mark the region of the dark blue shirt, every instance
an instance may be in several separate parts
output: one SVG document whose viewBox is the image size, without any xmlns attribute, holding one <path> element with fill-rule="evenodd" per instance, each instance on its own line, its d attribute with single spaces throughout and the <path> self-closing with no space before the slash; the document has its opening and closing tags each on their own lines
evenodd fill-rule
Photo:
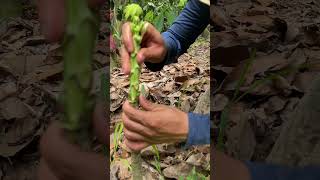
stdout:
<svg viewBox="0 0 320 180">
<path fill-rule="evenodd" d="M 252 180 L 320 180 L 320 168 L 318 167 L 313 166 L 301 167 L 295 167 L 293 168 L 284 166 L 267 164 L 254 163 L 250 162 L 245 162 L 246 165 L 249 170 L 251 177 Z"/>
</svg>

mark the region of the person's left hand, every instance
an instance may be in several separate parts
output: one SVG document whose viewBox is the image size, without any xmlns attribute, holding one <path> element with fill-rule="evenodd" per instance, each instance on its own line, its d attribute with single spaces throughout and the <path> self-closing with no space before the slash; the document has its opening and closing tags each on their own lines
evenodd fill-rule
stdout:
<svg viewBox="0 0 320 180">
<path fill-rule="evenodd" d="M 38 171 L 38 180 L 90 180 L 92 179 L 97 180 L 105 180 L 107 176 L 107 167 L 108 157 L 106 157 L 101 154 L 90 152 L 86 152 L 82 151 L 80 147 L 76 145 L 69 143 L 66 138 L 60 124 L 56 123 L 51 124 L 44 134 L 41 139 L 40 146 L 40 150 L 42 157 L 40 161 L 40 165 Z M 102 104 L 96 106 L 95 111 L 93 117 L 93 125 L 95 133 L 97 136 L 98 140 L 104 144 L 108 144 L 107 143 L 108 138 L 106 133 L 107 128 L 107 120 L 106 122 L 107 111 Z"/>
<path fill-rule="evenodd" d="M 141 106 L 144 110 L 139 110 L 131 106 L 127 100 L 123 105 L 123 110 L 122 119 L 124 124 L 124 128 L 125 144 L 130 150 L 135 151 L 139 151 L 148 146 L 153 144 L 168 143 L 183 141 L 187 139 L 188 131 L 188 114 L 176 108 L 171 107 L 152 103 L 147 100 L 142 96 L 139 97 L 139 102 Z"/>
<path fill-rule="evenodd" d="M 60 41 L 62 37 L 65 30 L 66 17 L 65 16 L 65 0 L 37 0 L 37 6 L 38 6 L 40 22 L 42 31 L 48 41 L 52 42 Z M 106 1 L 104 0 L 88 0 L 88 3 L 90 7 L 96 7 L 104 3 Z"/>
</svg>

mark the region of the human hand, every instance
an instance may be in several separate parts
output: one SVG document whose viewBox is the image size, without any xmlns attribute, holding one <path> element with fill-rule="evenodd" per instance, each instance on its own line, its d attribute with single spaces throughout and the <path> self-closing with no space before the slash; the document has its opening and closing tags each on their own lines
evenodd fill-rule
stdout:
<svg viewBox="0 0 320 180">
<path fill-rule="evenodd" d="M 124 125 L 124 129 L 125 143 L 128 148 L 133 151 L 139 151 L 144 148 L 148 146 L 153 144 L 168 143 L 182 141 L 187 139 L 188 129 L 188 118 L 187 113 L 181 111 L 176 108 L 171 107 L 152 103 L 147 100 L 143 96 L 139 96 L 139 100 L 141 107 L 145 110 L 140 110 L 136 109 L 130 105 L 127 100 L 123 105 L 123 112 L 122 117 Z"/>
<path fill-rule="evenodd" d="M 141 44 L 141 48 L 137 55 L 137 60 L 139 64 L 143 63 L 144 62 L 159 63 L 163 61 L 166 55 L 167 51 L 164 41 L 160 33 L 152 24 L 148 23 L 146 23 L 146 31 L 143 35 L 142 41 Z M 122 27 L 122 41 L 124 45 L 121 47 L 120 54 L 122 62 L 122 68 L 124 73 L 126 74 L 130 74 L 130 55 L 134 50 L 133 39 L 131 30 L 130 25 L 130 23 L 126 22 Z"/>
<path fill-rule="evenodd" d="M 45 36 L 49 41 L 54 42 L 60 40 L 63 35 L 65 28 L 66 19 L 65 14 L 65 0 L 38 0 L 38 5 L 40 22 L 42 31 Z M 91 7 L 95 7 L 103 3 L 106 0 L 88 0 L 89 6 Z"/>
<path fill-rule="evenodd" d="M 79 146 L 72 144 L 67 141 L 62 128 L 59 123 L 52 123 L 42 137 L 40 144 L 40 150 L 42 157 L 38 171 L 38 180 L 89 180 L 93 179 L 98 180 L 102 180 L 106 179 L 107 174 L 107 166 L 108 158 L 100 154 L 89 152 L 82 151 Z M 106 133 L 108 128 L 106 121 L 107 114 L 106 113 L 106 108 L 102 104 L 98 104 L 95 109 L 93 119 L 93 123 L 94 131 L 97 136 L 98 140 L 104 144 L 108 144 L 107 143 L 108 138 Z"/>
</svg>

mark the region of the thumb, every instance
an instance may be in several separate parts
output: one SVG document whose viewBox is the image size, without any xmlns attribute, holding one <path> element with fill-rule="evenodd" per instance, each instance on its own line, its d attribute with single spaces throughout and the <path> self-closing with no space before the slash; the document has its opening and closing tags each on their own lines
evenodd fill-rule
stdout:
<svg viewBox="0 0 320 180">
<path fill-rule="evenodd" d="M 158 104 L 153 103 L 147 100 L 144 96 L 140 95 L 139 99 L 139 103 L 143 109 L 147 111 L 151 111 L 155 109 L 158 105 Z"/>
<path fill-rule="evenodd" d="M 162 61 L 163 48 L 162 48 L 158 45 L 154 44 L 154 45 L 145 48 L 141 48 L 137 55 L 137 59 L 139 64 L 140 64 L 146 61 L 154 63 L 158 63 Z"/>
</svg>

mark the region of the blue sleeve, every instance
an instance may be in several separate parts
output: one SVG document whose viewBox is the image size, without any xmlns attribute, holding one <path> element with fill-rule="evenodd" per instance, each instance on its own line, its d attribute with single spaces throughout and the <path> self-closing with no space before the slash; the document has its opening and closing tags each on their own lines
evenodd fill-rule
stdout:
<svg viewBox="0 0 320 180">
<path fill-rule="evenodd" d="M 158 71 L 162 69 L 164 65 L 176 62 L 177 58 L 181 55 L 186 52 L 190 45 L 194 43 L 197 38 L 205 29 L 208 26 L 210 18 L 210 7 L 202 3 L 198 0 L 189 0 L 185 7 L 170 28 L 165 32 L 161 34 L 163 38 L 167 49 L 167 55 L 162 63 L 155 63 L 145 62 L 146 66 L 153 71 Z"/>
<path fill-rule="evenodd" d="M 251 176 L 251 180 L 319 180 L 320 178 L 320 167 L 315 167 L 311 166 L 298 168 L 299 167 L 293 168 L 277 165 L 264 164 L 248 162 L 245 162 L 245 163 L 249 170 Z"/>
<path fill-rule="evenodd" d="M 188 116 L 189 128 L 187 140 L 184 146 L 184 148 L 187 148 L 193 145 L 199 145 L 210 144 L 210 115 L 204 115 L 192 113 L 188 113 Z"/>
</svg>

